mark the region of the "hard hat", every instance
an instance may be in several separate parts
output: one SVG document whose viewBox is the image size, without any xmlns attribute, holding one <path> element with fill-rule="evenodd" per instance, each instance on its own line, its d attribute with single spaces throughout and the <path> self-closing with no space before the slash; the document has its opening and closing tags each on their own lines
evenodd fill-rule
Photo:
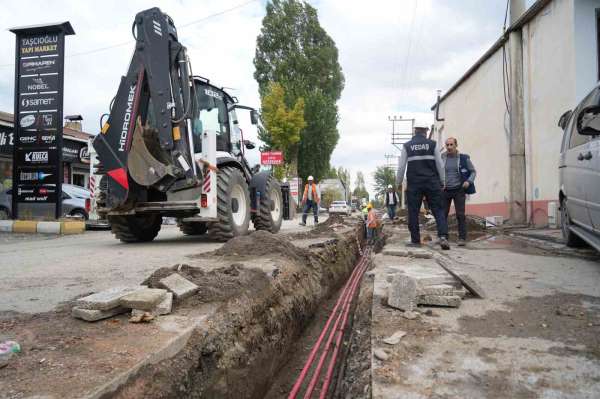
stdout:
<svg viewBox="0 0 600 399">
<path fill-rule="evenodd" d="M 391 184 L 390 184 L 386 187 L 389 188 L 393 188 Z"/>
<path fill-rule="evenodd" d="M 372 209 L 373 207 L 373 206 L 370 202 L 367 206 L 367 209 Z"/>
<path fill-rule="evenodd" d="M 428 129 L 430 128 L 430 124 L 426 122 L 417 120 L 414 124 L 414 129 L 419 129 L 417 128 L 424 129 Z"/>
<path fill-rule="evenodd" d="M 308 179 L 309 181 L 314 180 L 312 175 L 308 177 Z"/>
</svg>

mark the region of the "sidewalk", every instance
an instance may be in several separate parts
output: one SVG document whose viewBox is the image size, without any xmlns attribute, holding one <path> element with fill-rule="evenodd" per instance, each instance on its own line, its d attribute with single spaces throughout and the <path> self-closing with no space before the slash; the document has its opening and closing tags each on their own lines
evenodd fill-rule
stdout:
<svg viewBox="0 0 600 399">
<path fill-rule="evenodd" d="M 465 298 L 459 308 L 419 307 L 419 316 L 413 320 L 404 319 L 401 311 L 385 305 L 390 274 L 421 275 L 442 275 L 446 272 L 432 260 L 379 255 L 375 259 L 372 316 L 372 352 L 383 349 L 388 356 L 384 361 L 372 356 L 372 398 L 535 398 L 539 397 L 598 398 L 600 394 L 600 264 L 591 261 L 567 257 L 543 256 L 543 251 L 514 242 L 509 238 L 497 238 L 470 243 L 466 248 L 455 247 L 443 253 L 456 263 L 486 291 L 486 299 Z M 386 247 L 401 246 L 408 233 L 399 226 L 387 230 L 391 236 Z M 407 332 L 398 345 L 388 345 L 382 341 L 398 331 Z"/>
</svg>

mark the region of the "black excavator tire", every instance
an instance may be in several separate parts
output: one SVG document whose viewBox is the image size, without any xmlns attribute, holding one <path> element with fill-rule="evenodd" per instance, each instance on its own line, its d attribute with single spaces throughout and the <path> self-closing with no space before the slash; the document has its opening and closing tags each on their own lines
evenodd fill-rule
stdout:
<svg viewBox="0 0 600 399">
<path fill-rule="evenodd" d="M 283 217 L 283 200 L 280 187 L 277 181 L 273 176 L 269 176 L 267 179 L 264 195 L 261 196 L 259 205 L 256 214 L 253 215 L 252 221 L 256 230 L 264 230 L 273 233 L 277 233 L 281 228 Z M 274 194 L 279 202 L 279 217 L 275 221 L 271 212 L 271 194 Z"/>
<path fill-rule="evenodd" d="M 120 240 L 125 243 L 142 242 L 148 242 L 153 240 L 157 235 L 161 227 L 162 221 L 162 217 L 157 214 L 152 214 L 148 215 L 112 215 L 108 216 L 112 233 Z"/>
<path fill-rule="evenodd" d="M 208 229 L 206 222 L 183 222 L 178 220 L 177 224 L 181 232 L 186 235 L 205 235 Z"/>
<path fill-rule="evenodd" d="M 217 189 L 217 210 L 218 222 L 208 222 L 208 233 L 210 237 L 218 241 L 227 241 L 234 237 L 248 234 L 248 230 L 250 219 L 250 201 L 248 185 L 240 170 L 234 167 L 226 167 L 221 168 L 218 172 Z M 237 226 L 235 223 L 233 214 L 232 197 L 232 191 L 235 186 L 240 186 L 244 197 L 246 213 L 243 222 Z"/>
</svg>

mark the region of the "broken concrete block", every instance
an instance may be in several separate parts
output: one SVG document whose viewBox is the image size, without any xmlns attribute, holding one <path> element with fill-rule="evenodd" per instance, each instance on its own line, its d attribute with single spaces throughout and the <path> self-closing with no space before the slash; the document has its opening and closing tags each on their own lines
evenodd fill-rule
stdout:
<svg viewBox="0 0 600 399">
<path fill-rule="evenodd" d="M 121 306 L 133 309 L 138 309 L 148 311 L 152 310 L 161 302 L 165 299 L 167 292 L 166 290 L 162 289 L 145 288 L 145 289 L 136 291 L 123 296 L 120 300 Z"/>
<path fill-rule="evenodd" d="M 375 349 L 373 352 L 374 357 L 380 360 L 384 361 L 388 359 L 389 357 L 389 355 L 382 349 Z"/>
<path fill-rule="evenodd" d="M 417 313 L 413 311 L 406 311 L 402 313 L 402 317 L 407 318 L 405 319 L 411 320 L 415 319 L 418 317 L 418 313 Z"/>
<path fill-rule="evenodd" d="M 158 304 L 154 312 L 157 315 L 166 315 L 171 313 L 172 309 L 173 298 L 173 294 L 172 292 L 168 292 L 164 300 Z"/>
<path fill-rule="evenodd" d="M 75 306 L 80 309 L 103 310 L 108 310 L 119 306 L 119 300 L 124 296 L 128 294 L 148 287 L 142 286 L 121 286 L 119 287 L 114 287 L 76 300 Z"/>
<path fill-rule="evenodd" d="M 140 309 L 132 309 L 132 316 L 141 316 L 145 313 L 150 313 L 155 316 L 166 315 L 171 313 L 172 309 L 173 293 L 167 292 L 165 299 L 161 302 L 153 309 L 149 311 Z"/>
<path fill-rule="evenodd" d="M 394 256 L 407 257 L 409 256 L 409 252 L 408 250 L 396 249 L 387 249 L 383 251 L 383 255 Z"/>
<path fill-rule="evenodd" d="M 444 307 L 459 307 L 461 303 L 461 299 L 459 296 L 451 295 L 450 296 L 446 295 L 421 295 L 417 297 L 417 303 L 421 305 L 446 306 Z"/>
<path fill-rule="evenodd" d="M 461 282 L 463 286 L 477 298 L 485 298 L 485 294 L 482 288 L 468 275 L 464 273 L 460 273 L 453 271 L 453 266 L 450 260 L 441 257 L 437 257 L 436 260 L 438 264 L 450 274 Z"/>
<path fill-rule="evenodd" d="M 433 255 L 432 253 L 426 250 L 420 249 L 411 249 L 410 251 L 409 249 L 409 254 L 411 257 L 423 259 L 430 259 L 434 256 Z"/>
<path fill-rule="evenodd" d="M 123 307 L 117 307 L 107 310 L 84 309 L 77 307 L 73 307 L 71 313 L 73 317 L 85 320 L 90 322 L 99 320 L 111 317 L 128 311 L 128 309 Z"/>
<path fill-rule="evenodd" d="M 461 288 L 462 284 L 452 276 L 448 274 L 449 275 L 443 276 L 420 277 L 416 277 L 418 285 L 422 287 L 436 285 L 443 285 L 441 284 L 451 285 L 457 288 Z"/>
<path fill-rule="evenodd" d="M 199 288 L 197 285 L 188 280 L 177 273 L 173 273 L 167 277 L 160 280 L 159 283 L 160 286 L 170 291 L 174 294 L 176 299 L 183 299 L 194 294 Z"/>
<path fill-rule="evenodd" d="M 389 345 L 395 345 L 399 343 L 402 338 L 406 335 L 405 331 L 398 330 L 393 334 L 389 337 L 383 340 L 383 342 Z"/>
<path fill-rule="evenodd" d="M 393 279 L 388 289 L 388 305 L 395 308 L 406 311 L 412 310 L 415 306 L 415 302 L 417 294 L 417 287 L 416 280 L 410 277 L 404 275 L 398 274 Z"/>
<path fill-rule="evenodd" d="M 425 286 L 424 287 L 418 284 L 417 289 L 417 296 L 426 295 L 436 295 L 440 296 L 449 295 L 453 295 L 456 289 L 454 286 L 445 284 Z"/>
</svg>

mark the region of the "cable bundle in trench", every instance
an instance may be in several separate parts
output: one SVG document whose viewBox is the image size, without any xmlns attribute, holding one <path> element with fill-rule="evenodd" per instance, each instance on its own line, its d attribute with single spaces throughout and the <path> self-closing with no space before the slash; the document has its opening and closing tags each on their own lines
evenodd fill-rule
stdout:
<svg viewBox="0 0 600 399">
<path fill-rule="evenodd" d="M 360 251 L 360 245 L 359 250 L 362 255 L 349 278 L 346 282 L 325 325 L 313 347 L 307 359 L 303 368 L 295 382 L 287 399 L 293 399 L 297 398 L 320 351 L 320 356 L 304 394 L 303 398 L 307 399 L 311 398 L 314 390 L 321 377 L 322 371 L 330 351 L 332 351 L 320 391 L 319 398 L 321 399 L 325 398 L 331 384 L 343 337 L 346 329 L 352 302 L 355 296 L 362 277 L 368 266 L 368 261 L 372 247 L 367 247 L 365 251 Z M 322 345 L 328 332 L 329 334 L 324 345 Z M 332 329 L 330 328 L 333 321 Z"/>
</svg>

